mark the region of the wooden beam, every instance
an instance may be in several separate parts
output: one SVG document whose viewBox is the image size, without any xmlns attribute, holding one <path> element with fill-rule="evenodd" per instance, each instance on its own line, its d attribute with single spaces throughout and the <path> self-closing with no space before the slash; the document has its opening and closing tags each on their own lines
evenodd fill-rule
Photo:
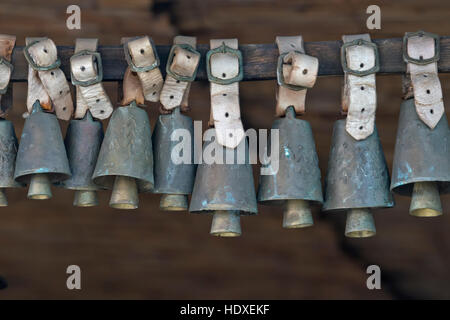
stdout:
<svg viewBox="0 0 450 320">
<path fill-rule="evenodd" d="M 243 54 L 244 64 L 244 80 L 251 81 L 276 79 L 276 70 L 278 51 L 275 44 L 248 44 L 239 46 Z M 319 58 L 319 76 L 334 76 L 343 74 L 340 61 L 340 48 L 343 41 L 325 41 L 321 42 L 305 42 L 306 53 Z M 399 74 L 405 72 L 406 66 L 402 58 L 402 38 L 392 38 L 390 39 L 374 39 L 373 41 L 378 45 L 381 65 L 380 74 Z M 99 51 L 102 56 L 104 71 L 104 81 L 117 81 L 122 79 L 127 65 L 125 60 L 122 46 L 100 46 Z M 24 46 L 19 46 L 14 49 L 13 56 L 14 71 L 12 75 L 12 81 L 27 81 L 28 66 L 23 54 Z M 441 37 L 440 44 L 441 48 L 440 52 L 441 56 L 438 66 L 440 72 L 446 73 L 450 72 L 450 36 Z M 69 60 L 73 52 L 73 47 L 65 46 L 58 46 L 58 52 L 62 62 L 62 70 L 70 79 Z M 209 48 L 207 44 L 199 44 L 198 49 L 202 54 L 197 80 L 207 81 L 205 62 L 205 55 Z M 161 69 L 165 74 L 165 63 L 171 46 L 156 46 L 161 60 Z"/>
</svg>

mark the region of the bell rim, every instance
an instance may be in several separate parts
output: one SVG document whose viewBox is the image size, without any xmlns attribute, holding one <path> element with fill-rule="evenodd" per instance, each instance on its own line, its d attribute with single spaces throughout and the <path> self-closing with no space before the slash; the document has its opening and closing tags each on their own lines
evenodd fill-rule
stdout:
<svg viewBox="0 0 450 320">
<path fill-rule="evenodd" d="M 399 181 L 391 185 L 390 190 L 395 193 L 404 196 L 411 196 L 412 194 L 414 183 L 421 182 L 435 182 L 438 184 L 439 194 L 446 194 L 450 193 L 450 180 L 438 180 L 434 178 L 426 177 L 416 177 L 407 180 L 409 181 Z"/>
<path fill-rule="evenodd" d="M 51 171 L 46 172 L 34 170 L 26 170 L 28 171 L 24 171 L 19 175 L 15 175 L 14 180 L 25 185 L 27 185 L 32 175 L 37 174 L 48 174 L 50 179 L 50 182 L 54 184 L 55 183 L 63 181 L 68 179 L 71 177 L 71 173 L 65 172 L 49 172 Z"/>
<path fill-rule="evenodd" d="M 93 183 L 100 188 L 104 190 L 112 190 L 113 188 L 115 177 L 118 176 L 133 178 L 137 180 L 138 192 L 139 193 L 147 193 L 152 192 L 153 194 L 154 186 L 154 182 L 150 180 L 143 179 L 135 176 L 130 175 L 118 174 L 105 174 L 101 175 L 98 175 L 92 178 Z M 146 184 L 150 184 L 148 188 L 143 188 L 140 186 L 142 183 Z M 103 182 L 105 180 L 108 182 Z"/>
<path fill-rule="evenodd" d="M 395 204 L 394 198 L 391 203 L 379 205 L 371 206 L 364 206 L 344 207 L 337 207 L 327 208 L 324 203 L 324 205 L 321 210 L 321 211 L 325 212 L 326 211 L 335 213 L 344 212 L 351 209 L 371 209 L 376 210 L 394 208 Z"/>
<path fill-rule="evenodd" d="M 269 206 L 278 206 L 283 205 L 286 201 L 293 200 L 302 200 L 309 201 L 311 205 L 318 206 L 322 206 L 323 204 L 323 200 L 311 199 L 300 197 L 282 197 L 277 198 L 273 198 L 259 199 L 258 197 L 258 203 L 262 205 Z"/>
<path fill-rule="evenodd" d="M 245 211 L 233 209 L 219 209 L 222 211 L 238 211 L 239 213 L 239 215 L 250 216 L 256 215 L 258 214 L 257 210 L 255 211 Z M 189 213 L 196 214 L 212 214 L 217 211 L 219 210 L 217 209 L 209 209 L 193 210 L 191 211 L 190 207 L 189 209 Z"/>
</svg>

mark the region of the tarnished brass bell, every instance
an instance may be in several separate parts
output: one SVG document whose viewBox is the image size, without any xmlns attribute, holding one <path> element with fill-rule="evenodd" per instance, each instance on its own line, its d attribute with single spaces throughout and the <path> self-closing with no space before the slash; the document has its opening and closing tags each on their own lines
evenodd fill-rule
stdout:
<svg viewBox="0 0 450 320">
<path fill-rule="evenodd" d="M 389 190 L 389 174 L 384 155 L 376 127 L 371 135 L 363 140 L 356 140 L 346 132 L 346 120 L 338 120 L 334 125 L 331 148 L 328 165 L 328 169 L 325 181 L 325 199 L 323 210 L 330 211 L 347 210 L 346 237 L 369 237 L 375 235 L 376 231 L 374 221 L 370 209 L 373 208 L 392 207 L 394 203 L 392 195 Z"/>
<path fill-rule="evenodd" d="M 18 151 L 14 176 L 16 181 L 22 183 L 29 184 L 28 198 L 40 200 L 52 198 L 51 187 L 51 183 L 58 183 L 69 178 L 71 173 L 65 148 L 58 120 L 54 114 L 43 112 L 38 99 L 33 105 L 32 111 L 25 122 Z"/>
<path fill-rule="evenodd" d="M 194 163 L 194 155 L 193 151 L 194 137 L 193 122 L 191 118 L 180 113 L 180 107 L 176 107 L 171 114 L 160 115 L 156 123 L 152 138 L 154 150 L 154 170 L 155 186 L 153 192 L 162 194 L 160 205 L 161 210 L 174 211 L 188 210 L 188 195 L 191 194 L 194 182 L 196 166 Z M 180 140 L 172 141 L 172 134 L 176 135 L 178 140 L 179 135 L 183 135 L 183 140 L 189 138 L 191 154 L 187 163 L 174 163 L 172 159 L 172 152 L 178 151 L 174 149 L 180 142 Z"/>
<path fill-rule="evenodd" d="M 77 120 L 71 120 L 65 138 L 65 144 L 71 170 L 73 176 L 61 184 L 66 188 L 75 190 L 75 194 L 73 206 L 86 207 L 98 205 L 97 193 L 95 192 L 100 188 L 92 182 L 92 176 L 96 163 L 103 137 L 103 131 L 101 122 L 93 119 L 90 111 L 87 111 L 83 119 Z"/>
<path fill-rule="evenodd" d="M 435 127 L 431 129 L 418 117 L 413 98 L 402 102 L 400 110 L 394 157 L 392 176 L 391 190 L 398 194 L 411 196 L 410 215 L 425 217 L 437 216 L 442 214 L 442 208 L 439 193 L 450 193 L 450 140 L 448 122 L 445 113 Z"/>
<path fill-rule="evenodd" d="M 130 105 L 117 108 L 114 112 L 110 120 L 99 154 L 93 176 L 94 183 L 105 188 L 112 189 L 112 194 L 110 200 L 110 206 L 119 209 L 136 209 L 138 206 L 138 193 L 151 191 L 154 185 L 153 168 L 153 158 L 150 123 L 147 113 L 133 102 Z"/>
<path fill-rule="evenodd" d="M 252 168 L 248 156 L 249 151 L 247 139 L 245 137 L 237 148 L 231 149 L 219 145 L 215 140 L 204 144 L 203 150 L 214 144 L 213 149 L 222 148 L 223 154 L 223 163 L 214 163 L 210 164 L 202 163 L 198 165 L 192 196 L 189 211 L 197 213 L 213 213 L 213 219 L 210 233 L 215 236 L 230 237 L 241 236 L 240 215 L 249 215 L 257 213 L 257 207 Z M 245 161 L 238 163 L 238 150 L 245 149 Z M 227 150 L 232 156 L 228 157 L 234 161 L 226 162 Z"/>
<path fill-rule="evenodd" d="M 295 111 L 293 107 L 289 107 L 286 111 L 286 116 L 274 121 L 272 128 L 279 130 L 279 154 L 278 171 L 271 175 L 261 175 L 260 178 L 258 194 L 258 201 L 264 204 L 279 204 L 284 205 L 283 227 L 288 228 L 300 228 L 314 225 L 310 207 L 311 202 L 319 204 L 323 203 L 322 189 L 320 177 L 321 177 L 316 150 L 311 128 L 308 122 L 300 119 L 295 119 Z"/>
<path fill-rule="evenodd" d="M 0 208 L 8 205 L 7 197 L 5 191 L 6 188 L 15 188 L 23 185 L 14 180 L 14 172 L 17 152 L 18 144 L 14 129 L 13 123 L 9 121 L 4 119 L 0 119 Z"/>
</svg>

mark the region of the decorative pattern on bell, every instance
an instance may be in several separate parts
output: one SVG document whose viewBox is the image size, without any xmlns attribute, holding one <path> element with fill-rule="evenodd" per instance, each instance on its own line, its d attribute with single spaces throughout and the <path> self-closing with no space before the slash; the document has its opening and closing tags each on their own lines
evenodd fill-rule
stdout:
<svg viewBox="0 0 450 320">
<path fill-rule="evenodd" d="M 196 164 L 194 164 L 194 143 L 193 139 L 194 135 L 193 122 L 191 118 L 180 113 L 180 108 L 176 107 L 171 114 L 160 115 L 156 123 L 152 138 L 154 150 L 154 170 L 155 186 L 153 192 L 163 194 L 160 204 L 161 210 L 174 211 L 188 210 L 188 195 L 192 193 L 195 178 Z M 172 159 L 172 153 L 177 151 L 176 146 L 185 142 L 186 137 L 190 139 L 190 143 L 191 156 L 186 163 L 174 163 Z M 183 141 L 178 140 L 172 141 L 172 136 L 175 132 L 177 140 L 182 135 Z"/>
<path fill-rule="evenodd" d="M 418 117 L 413 98 L 402 102 L 400 110 L 398 128 L 395 149 L 392 176 L 391 190 L 398 194 L 412 197 L 410 210 L 410 214 L 417 216 L 436 216 L 442 214 L 442 209 L 438 193 L 450 193 L 450 140 L 448 122 L 445 113 L 435 127 L 431 129 Z"/>
<path fill-rule="evenodd" d="M 345 120 L 337 120 L 334 126 L 327 173 L 325 181 L 325 199 L 323 210 L 327 211 L 348 210 L 346 232 L 347 237 L 367 237 L 375 234 L 375 226 L 369 209 L 391 207 L 395 204 L 389 189 L 389 174 L 384 155 L 376 127 L 371 135 L 363 140 L 356 140 L 347 133 Z"/>
<path fill-rule="evenodd" d="M 101 122 L 93 119 L 90 111 L 87 111 L 83 119 L 77 120 L 71 120 L 66 133 L 65 142 L 66 149 L 72 174 L 72 177 L 62 183 L 65 188 L 75 190 L 74 206 L 86 207 L 98 205 L 98 201 L 96 191 L 100 188 L 92 182 L 92 176 L 96 164 L 102 141 L 104 136 Z"/>
<path fill-rule="evenodd" d="M 223 163 L 216 163 L 208 164 L 203 162 L 198 165 L 189 211 L 197 213 L 210 213 L 214 214 L 211 230 L 211 234 L 225 237 L 238 236 L 241 234 L 240 219 L 240 215 L 251 215 L 257 213 L 257 207 L 252 168 L 249 162 L 249 149 L 247 140 L 245 137 L 236 148 L 230 149 L 218 144 L 216 140 L 204 143 L 203 152 L 214 149 L 217 150 L 221 149 L 223 153 Z M 227 151 L 233 160 L 233 164 L 226 163 Z M 245 159 L 239 163 L 238 160 L 245 149 Z"/>
<path fill-rule="evenodd" d="M 293 107 L 289 107 L 286 111 L 286 117 L 275 120 L 271 129 L 277 129 L 279 134 L 279 154 L 278 171 L 271 175 L 261 175 L 260 178 L 258 194 L 258 201 L 264 204 L 283 204 L 285 207 L 283 225 L 286 228 L 299 228 L 313 225 L 313 221 L 309 205 L 310 201 L 319 204 L 323 202 L 321 179 L 321 175 L 318 163 L 318 159 L 311 127 L 307 121 L 295 118 L 295 111 Z M 272 164 L 268 164 L 269 170 Z M 267 149 L 270 150 L 270 144 Z"/>
<path fill-rule="evenodd" d="M 138 193 L 151 191 L 154 185 L 153 166 L 153 158 L 150 123 L 147 113 L 133 102 L 129 105 L 124 107 L 120 107 L 115 110 L 111 118 L 102 144 L 93 176 L 94 183 L 102 187 L 113 190 L 110 202 L 110 206 L 118 209 L 136 209 L 138 206 Z"/>
<path fill-rule="evenodd" d="M 29 184 L 28 198 L 41 200 L 52 198 L 51 187 L 51 183 L 58 183 L 69 178 L 71 173 L 67 156 L 59 124 L 55 115 L 51 113 L 46 113 L 42 109 L 38 99 L 33 105 L 32 112 L 26 120 L 24 126 L 18 151 L 14 176 L 16 181 L 22 183 Z"/>
<path fill-rule="evenodd" d="M 14 174 L 16 158 L 17 154 L 18 144 L 14 129 L 13 123 L 9 121 L 4 119 L 0 119 L 0 206 L 7 206 L 8 204 L 7 198 L 4 189 L 9 188 L 15 188 L 23 186 L 14 180 Z"/>
</svg>

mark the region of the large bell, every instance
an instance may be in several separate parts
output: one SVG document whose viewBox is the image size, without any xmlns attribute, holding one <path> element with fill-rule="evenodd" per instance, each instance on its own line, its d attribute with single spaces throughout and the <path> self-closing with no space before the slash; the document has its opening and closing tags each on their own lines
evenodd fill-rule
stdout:
<svg viewBox="0 0 450 320">
<path fill-rule="evenodd" d="M 23 186 L 14 180 L 14 172 L 17 152 L 18 144 L 13 125 L 13 123 L 9 121 L 4 119 L 0 119 L 0 207 L 7 206 L 8 204 L 7 197 L 4 189 L 9 188 L 13 188 Z"/>
<path fill-rule="evenodd" d="M 206 164 L 204 161 L 198 165 L 189 211 L 200 213 L 213 213 L 213 219 L 210 233 L 215 236 L 232 237 L 241 236 L 240 215 L 244 214 L 249 215 L 257 213 L 257 207 L 252 168 L 249 162 L 249 151 L 247 139 L 245 137 L 235 149 L 229 149 L 218 144 L 215 139 L 204 144 L 203 151 L 213 148 L 217 150 L 221 148 L 223 156 L 223 163 L 218 163 Z M 226 161 L 227 155 L 229 151 L 229 162 Z M 245 149 L 245 158 L 241 154 Z M 243 157 L 244 161 L 238 162 Z"/>
<path fill-rule="evenodd" d="M 155 184 L 153 192 L 163 194 L 160 203 L 160 209 L 170 211 L 179 211 L 188 209 L 188 195 L 191 194 L 194 182 L 196 166 L 194 163 L 194 155 L 193 151 L 194 141 L 194 137 L 193 122 L 191 118 L 180 113 L 180 108 L 176 107 L 171 114 L 160 115 L 156 123 L 152 138 L 154 150 L 154 172 Z M 172 141 L 172 134 L 183 134 L 183 140 L 189 138 L 190 144 L 191 155 L 186 163 L 175 163 L 172 159 L 172 152 L 177 145 L 181 143 L 179 140 Z"/>
<path fill-rule="evenodd" d="M 29 184 L 28 198 L 40 200 L 52 198 L 51 187 L 51 183 L 58 183 L 69 178 L 71 173 L 65 148 L 58 120 L 54 114 L 43 112 L 38 99 L 33 105 L 32 111 L 25 122 L 18 151 L 14 176 L 16 180 L 21 183 Z"/>
<path fill-rule="evenodd" d="M 308 122 L 300 119 L 295 119 L 295 111 L 293 107 L 289 107 L 286 111 L 286 117 L 278 119 L 274 121 L 272 128 L 279 130 L 279 143 L 278 141 L 279 154 L 278 171 L 272 175 L 261 175 L 260 178 L 258 194 L 258 200 L 264 204 L 280 204 L 284 205 L 283 227 L 288 228 L 298 228 L 312 226 L 313 220 L 310 208 L 310 202 L 321 204 L 323 201 L 320 170 L 318 166 L 318 159 L 311 128 Z"/>
<path fill-rule="evenodd" d="M 391 189 L 398 194 L 411 196 L 410 214 L 415 216 L 428 217 L 442 215 L 442 207 L 438 193 L 450 193 L 450 140 L 448 123 L 445 113 L 433 130 L 421 121 L 416 112 L 414 98 L 402 102 L 400 111 L 393 166 Z"/>
<path fill-rule="evenodd" d="M 102 144 L 93 176 L 94 183 L 102 187 L 113 190 L 110 200 L 110 206 L 119 209 L 137 209 L 139 200 L 138 197 L 138 192 L 147 192 L 152 190 L 154 184 L 153 169 L 153 159 L 150 122 L 147 113 L 133 102 L 129 105 L 124 107 L 120 107 L 115 110 L 111 118 Z"/>
<path fill-rule="evenodd" d="M 76 190 L 73 205 L 76 206 L 85 207 L 98 205 L 98 201 L 96 191 L 100 188 L 92 182 L 92 176 L 96 163 L 103 137 L 103 131 L 101 122 L 93 119 L 90 111 L 87 111 L 83 119 L 77 120 L 71 120 L 66 133 L 65 142 L 66 149 L 72 174 L 72 177 L 62 183 L 65 188 Z"/>
<path fill-rule="evenodd" d="M 389 174 L 384 155 L 376 127 L 371 135 L 363 140 L 356 140 L 346 132 L 346 120 L 337 120 L 334 126 L 327 175 L 325 181 L 325 199 L 323 211 L 338 210 L 347 210 L 346 237 L 369 237 L 375 235 L 376 231 L 370 208 L 392 207 L 394 203 L 392 195 L 389 190 Z"/>
</svg>

